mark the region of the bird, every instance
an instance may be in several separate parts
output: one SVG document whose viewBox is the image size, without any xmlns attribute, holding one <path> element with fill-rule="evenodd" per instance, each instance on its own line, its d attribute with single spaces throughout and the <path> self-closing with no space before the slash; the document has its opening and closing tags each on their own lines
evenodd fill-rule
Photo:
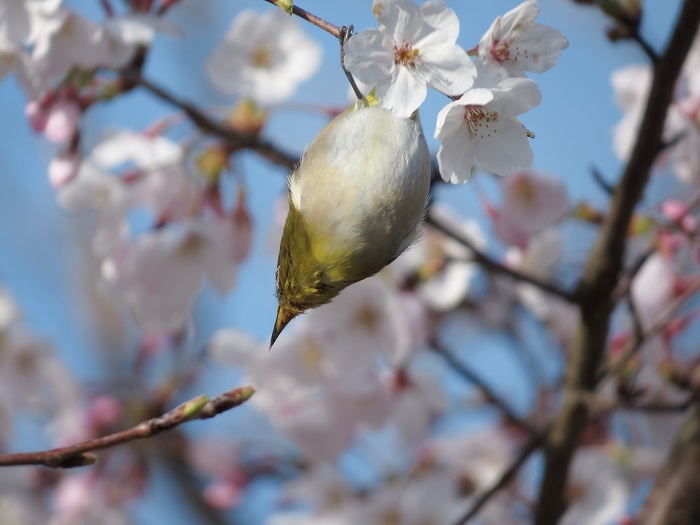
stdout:
<svg viewBox="0 0 700 525">
<path fill-rule="evenodd" d="M 286 219 L 281 240 L 276 273 L 277 314 L 270 342 L 270 348 L 284 329 L 294 318 L 308 310 L 328 303 L 347 287 L 375 274 L 395 259 L 419 237 L 419 224 L 424 216 L 430 187 L 431 160 L 430 154 L 417 111 L 408 118 L 397 117 L 390 110 L 380 107 L 376 98 L 371 95 L 361 99 L 326 125 L 305 151 L 297 168 L 292 171 L 288 180 L 289 212 Z"/>
</svg>

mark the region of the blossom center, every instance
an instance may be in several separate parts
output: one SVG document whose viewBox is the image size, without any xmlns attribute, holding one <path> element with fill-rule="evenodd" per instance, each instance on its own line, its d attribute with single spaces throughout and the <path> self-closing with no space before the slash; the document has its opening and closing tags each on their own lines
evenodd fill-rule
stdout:
<svg viewBox="0 0 700 525">
<path fill-rule="evenodd" d="M 524 177 L 521 177 L 514 181 L 514 191 L 521 201 L 521 202 L 527 206 L 533 206 L 535 203 L 536 192 L 531 181 Z"/>
<path fill-rule="evenodd" d="M 495 40 L 491 47 L 491 53 L 493 57 L 496 61 L 500 63 L 508 61 L 513 61 L 517 61 L 517 53 L 515 59 L 516 60 L 511 60 L 510 46 L 510 42 L 506 41 Z"/>
<path fill-rule="evenodd" d="M 488 111 L 482 106 L 467 105 L 464 110 L 464 119 L 467 123 L 472 134 L 481 138 L 488 136 L 498 131 L 493 125 L 498 119 L 498 113 L 493 111 Z"/>
<path fill-rule="evenodd" d="M 411 44 L 407 42 L 404 42 L 400 44 L 394 43 L 393 49 L 395 57 L 393 62 L 397 65 L 401 65 L 405 67 L 414 68 L 416 67 L 416 60 L 419 54 L 419 49 L 413 49 Z"/>
<path fill-rule="evenodd" d="M 377 332 L 380 325 L 381 315 L 379 311 L 371 305 L 363 305 L 356 314 L 354 321 L 355 325 L 366 330 L 371 334 L 373 334 Z"/>
<path fill-rule="evenodd" d="M 323 358 L 323 353 L 320 347 L 314 341 L 310 341 L 303 345 L 300 351 L 301 360 L 305 369 L 311 372 L 316 372 L 320 368 L 320 364 Z"/>
<path fill-rule="evenodd" d="M 251 62 L 254 67 L 264 69 L 269 68 L 272 64 L 272 54 L 270 49 L 266 45 L 261 45 L 255 49 L 251 55 Z"/>
</svg>

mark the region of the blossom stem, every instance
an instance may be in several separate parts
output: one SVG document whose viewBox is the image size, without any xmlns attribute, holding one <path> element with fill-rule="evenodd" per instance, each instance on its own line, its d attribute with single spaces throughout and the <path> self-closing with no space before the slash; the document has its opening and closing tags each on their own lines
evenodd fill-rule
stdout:
<svg viewBox="0 0 700 525">
<path fill-rule="evenodd" d="M 96 457 L 92 452 L 113 447 L 135 440 L 146 439 L 179 426 L 188 421 L 196 419 L 208 419 L 242 404 L 254 394 L 253 387 L 240 387 L 221 394 L 211 399 L 201 396 L 193 398 L 161 416 L 144 421 L 129 429 L 72 445 L 44 451 L 12 454 L 0 454 L 0 466 L 39 465 L 55 468 L 70 468 L 89 465 L 96 461 Z"/>
<path fill-rule="evenodd" d="M 345 44 L 351 36 L 354 28 L 351 24 L 350 26 L 343 26 L 341 30 L 340 43 L 340 49 L 341 47 L 340 56 L 341 66 L 353 90 L 357 99 L 361 100 L 365 98 L 361 91 L 359 89 L 352 74 L 350 72 L 345 66 Z"/>
<path fill-rule="evenodd" d="M 295 5 L 294 5 L 292 9 L 293 14 L 301 18 L 322 29 L 340 40 L 342 36 L 342 28 L 331 23 Z M 263 0 L 269 3 L 275 5 L 275 0 Z"/>
</svg>

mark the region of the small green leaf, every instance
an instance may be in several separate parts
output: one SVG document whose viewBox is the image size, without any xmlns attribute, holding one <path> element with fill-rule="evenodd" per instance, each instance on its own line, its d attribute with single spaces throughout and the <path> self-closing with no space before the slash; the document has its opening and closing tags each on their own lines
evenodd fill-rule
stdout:
<svg viewBox="0 0 700 525">
<path fill-rule="evenodd" d="M 293 13 L 293 0 L 275 0 L 275 2 L 274 3 L 284 11 L 291 16 Z"/>
<path fill-rule="evenodd" d="M 200 395 L 187 402 L 182 405 L 182 413 L 185 419 L 188 420 L 197 417 L 202 409 L 210 399 L 205 395 Z"/>
</svg>

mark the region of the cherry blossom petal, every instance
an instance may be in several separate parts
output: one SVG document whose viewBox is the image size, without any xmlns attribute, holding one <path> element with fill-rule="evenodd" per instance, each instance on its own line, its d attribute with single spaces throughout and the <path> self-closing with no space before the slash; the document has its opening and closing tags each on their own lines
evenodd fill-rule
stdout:
<svg viewBox="0 0 700 525">
<path fill-rule="evenodd" d="M 504 180 L 502 185 L 503 199 L 501 210 L 504 219 L 519 226 L 531 233 L 538 232 L 559 220 L 566 211 L 568 203 L 565 186 L 556 178 L 526 170 L 521 170 Z"/>
<path fill-rule="evenodd" d="M 462 126 L 458 131 L 443 140 L 437 155 L 441 175 L 444 180 L 449 181 L 454 184 L 465 182 L 470 176 L 476 153 L 476 144 L 469 140 L 469 131 L 467 126 Z"/>
<path fill-rule="evenodd" d="M 380 32 L 394 36 L 394 41 L 410 41 L 413 37 L 421 28 L 421 13 L 418 7 L 412 0 L 374 0 L 372 7 L 372 11 L 376 18 Z"/>
<path fill-rule="evenodd" d="M 390 74 L 394 66 L 394 55 L 390 38 L 380 31 L 375 29 L 369 29 L 356 34 L 346 43 L 345 48 L 346 53 L 345 62 L 347 69 L 352 71 L 357 80 L 368 85 L 375 85 L 381 78 Z"/>
<path fill-rule="evenodd" d="M 397 117 L 404 118 L 410 117 L 413 112 L 425 99 L 427 92 L 427 88 L 425 82 L 420 79 L 407 68 L 403 67 L 397 67 L 392 77 L 393 81 L 389 83 L 378 84 L 376 92 L 378 98 L 382 101 L 382 106 L 392 110 Z"/>
<path fill-rule="evenodd" d="M 494 98 L 498 98 L 498 111 L 506 115 L 517 116 L 532 109 L 540 104 L 542 100 L 542 95 L 538 85 L 534 80 L 521 78 L 510 78 L 504 80 L 498 84 L 494 90 Z"/>
<path fill-rule="evenodd" d="M 490 141 L 484 140 L 476 142 L 476 158 L 483 169 L 499 175 L 510 175 L 519 168 L 531 166 L 533 158 L 533 153 L 523 126 L 518 122 L 510 120 L 500 120 L 495 126 L 499 141 Z"/>
</svg>

